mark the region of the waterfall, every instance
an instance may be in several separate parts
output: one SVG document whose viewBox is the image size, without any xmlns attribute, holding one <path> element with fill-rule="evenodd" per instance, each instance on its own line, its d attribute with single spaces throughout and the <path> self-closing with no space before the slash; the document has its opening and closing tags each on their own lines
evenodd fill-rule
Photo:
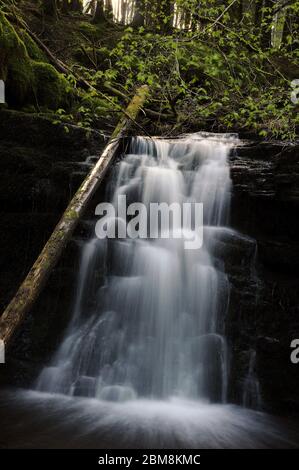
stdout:
<svg viewBox="0 0 299 470">
<path fill-rule="evenodd" d="M 130 151 L 117 166 L 109 198 L 115 205 L 118 195 L 125 195 L 129 201 L 142 202 L 147 208 L 151 202 L 180 203 L 199 201 L 203 204 L 204 236 L 202 248 L 195 250 L 184 249 L 184 233 L 180 239 L 130 239 L 100 240 L 94 236 L 83 246 L 73 317 L 64 339 L 51 364 L 42 371 L 37 384 L 38 390 L 93 397 L 104 400 L 123 401 L 138 398 L 166 399 L 172 397 L 203 399 L 214 402 L 225 402 L 228 376 L 227 347 L 224 332 L 224 319 L 229 299 L 229 284 L 222 265 L 213 258 L 213 248 L 222 231 L 228 228 L 231 184 L 227 158 L 236 138 L 232 136 L 196 134 L 177 141 L 137 137 L 132 140 Z M 104 275 L 104 280 L 96 287 L 94 280 L 99 269 Z"/>
<path fill-rule="evenodd" d="M 104 200 L 117 207 L 119 198 L 126 198 L 127 204 L 141 203 L 147 208 L 152 202 L 183 205 L 198 202 L 203 204 L 203 245 L 194 249 L 186 249 L 186 240 L 198 236 L 196 224 L 190 224 L 189 211 L 181 226 L 174 216 L 171 221 L 173 236 L 165 236 L 159 221 L 150 218 L 151 225 L 159 224 L 159 237 L 137 238 L 117 234 L 119 238 L 99 239 L 95 234 L 98 221 L 95 217 L 83 220 L 84 238 L 76 239 L 81 258 L 70 321 L 59 347 L 48 365 L 41 371 L 34 390 L 9 390 L 0 396 L 0 418 L 7 442 L 13 442 L 16 448 L 168 449 L 244 448 L 298 448 L 299 437 L 297 426 L 256 410 L 262 405 L 254 349 L 249 351 L 247 372 L 242 383 L 243 387 L 240 406 L 228 404 L 229 357 L 233 359 L 233 352 L 228 347 L 225 332 L 225 320 L 230 300 L 230 285 L 225 270 L 233 283 L 228 262 L 232 247 L 247 247 L 252 254 L 257 253 L 255 241 L 229 227 L 231 185 L 228 158 L 231 150 L 238 141 L 234 135 L 193 134 L 176 140 L 133 138 L 127 155 L 120 157 L 109 180 Z M 119 210 L 114 217 L 120 230 L 127 222 Z M 254 262 L 250 268 L 258 292 L 258 279 Z"/>
</svg>

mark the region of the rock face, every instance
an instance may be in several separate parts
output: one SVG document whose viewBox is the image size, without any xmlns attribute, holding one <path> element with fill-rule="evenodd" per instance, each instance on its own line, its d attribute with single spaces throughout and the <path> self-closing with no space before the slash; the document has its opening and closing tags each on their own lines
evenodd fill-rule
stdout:
<svg viewBox="0 0 299 470">
<path fill-rule="evenodd" d="M 227 269 L 231 284 L 231 300 L 226 325 L 232 351 L 231 367 L 230 398 L 239 403 L 243 401 L 250 367 L 257 381 L 263 407 L 272 411 L 299 412 L 298 388 L 299 382 L 299 365 L 292 364 L 290 358 L 291 350 L 290 345 L 292 340 L 299 337 L 299 221 L 298 217 L 299 205 L 299 145 L 261 144 L 252 144 L 239 147 L 231 157 L 231 175 L 233 183 L 232 212 L 232 226 L 251 238 L 239 253 L 239 259 L 229 256 Z M 254 352 L 254 365 L 249 363 Z M 238 249 L 242 246 L 237 239 L 236 244 Z"/>
<path fill-rule="evenodd" d="M 230 156 L 231 174 L 233 185 L 231 219 L 233 230 L 227 230 L 215 247 L 214 257 L 222 259 L 231 285 L 229 309 L 226 318 L 226 330 L 231 351 L 229 397 L 230 401 L 267 409 L 274 412 L 290 413 L 299 412 L 299 396 L 296 388 L 299 384 L 299 365 L 290 363 L 291 341 L 299 336 L 299 246 L 298 242 L 299 224 L 299 146 L 246 142 Z M 48 237 L 74 192 L 95 160 L 87 157 L 99 152 L 104 143 L 103 137 L 95 133 L 87 136 L 84 131 L 72 127 L 66 132 L 62 126 L 54 126 L 51 122 L 6 111 L 0 113 L 0 145 L 1 171 L 0 200 L 2 204 L 2 225 L 0 245 L 0 282 L 1 307 L 8 303 Z M 83 221 L 59 264 L 50 278 L 41 298 L 27 319 L 9 354 L 9 360 L 1 377 L 2 382 L 29 387 L 42 364 L 48 361 L 58 345 L 69 318 L 78 267 L 78 248 L 91 229 L 87 221 Z M 79 395 L 85 384 L 78 384 Z"/>
<path fill-rule="evenodd" d="M 85 130 L 71 126 L 55 125 L 49 120 L 18 112 L 1 110 L 0 115 L 0 162 L 1 166 L 0 185 L 1 226 L 0 237 L 0 300 L 0 310 L 7 304 L 43 246 L 73 194 L 76 190 L 89 169 L 90 165 L 86 163 L 86 158 L 100 149 L 104 142 L 103 136 L 94 132 L 88 135 Z"/>
</svg>

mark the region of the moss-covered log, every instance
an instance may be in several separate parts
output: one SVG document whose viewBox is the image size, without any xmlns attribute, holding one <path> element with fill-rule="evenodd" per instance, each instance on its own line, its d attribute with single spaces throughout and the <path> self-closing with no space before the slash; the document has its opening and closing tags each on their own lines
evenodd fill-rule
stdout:
<svg viewBox="0 0 299 470">
<path fill-rule="evenodd" d="M 0 320 L 0 339 L 2 339 L 7 347 L 15 333 L 22 323 L 26 315 L 31 309 L 37 299 L 68 241 L 71 237 L 92 196 L 95 192 L 103 178 L 108 168 L 116 154 L 119 144 L 121 138 L 124 137 L 132 122 L 134 122 L 140 109 L 145 101 L 148 94 L 148 86 L 142 86 L 137 90 L 136 94 L 127 108 L 123 117 L 115 129 L 108 143 L 93 169 L 84 181 L 73 198 L 38 258 L 32 267 L 24 281 L 13 299 L 4 312 Z"/>
</svg>

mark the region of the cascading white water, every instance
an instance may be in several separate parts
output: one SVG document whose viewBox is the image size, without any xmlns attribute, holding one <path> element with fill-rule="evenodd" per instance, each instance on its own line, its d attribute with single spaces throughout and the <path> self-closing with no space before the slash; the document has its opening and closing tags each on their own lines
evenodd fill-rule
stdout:
<svg viewBox="0 0 299 470">
<path fill-rule="evenodd" d="M 203 203 L 204 223 L 204 243 L 202 248 L 195 250 L 185 250 L 183 236 L 179 239 L 132 239 L 100 240 L 93 237 L 83 248 L 76 300 L 72 322 L 51 366 L 44 369 L 38 381 L 39 390 L 75 395 L 93 396 L 106 400 L 121 401 L 139 398 L 163 399 L 175 396 L 192 399 L 203 398 L 215 402 L 224 402 L 226 398 L 227 378 L 227 355 L 223 321 L 228 303 L 229 289 L 227 278 L 220 263 L 213 259 L 213 246 L 228 222 L 231 185 L 227 157 L 235 141 L 235 137 L 197 134 L 175 142 L 157 139 L 137 138 L 133 140 L 130 152 L 119 164 L 113 190 L 112 200 L 116 206 L 118 195 L 126 195 L 128 201 L 141 201 L 148 207 L 151 202 L 180 203 L 194 201 Z M 98 269 L 106 272 L 104 286 L 90 287 Z"/>
</svg>

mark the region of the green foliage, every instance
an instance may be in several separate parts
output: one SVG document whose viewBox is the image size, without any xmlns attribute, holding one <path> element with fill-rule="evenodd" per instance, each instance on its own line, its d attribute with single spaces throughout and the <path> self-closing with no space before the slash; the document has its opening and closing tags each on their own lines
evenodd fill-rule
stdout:
<svg viewBox="0 0 299 470">
<path fill-rule="evenodd" d="M 138 84 L 145 83 L 150 85 L 152 94 L 158 104 L 152 103 L 157 111 L 175 111 L 178 123 L 184 123 L 184 127 L 198 127 L 240 130 L 254 132 L 263 137 L 272 138 L 295 139 L 298 122 L 296 106 L 290 100 L 290 80 L 299 77 L 297 40 L 294 35 L 290 35 L 285 43 L 281 43 L 278 49 L 269 43 L 264 47 L 265 39 L 269 40 L 273 26 L 273 8 L 263 9 L 259 24 L 252 10 L 244 11 L 241 24 L 240 11 L 229 6 L 231 1 L 220 5 L 217 0 L 202 1 L 200 11 L 196 0 L 181 0 L 177 3 L 180 10 L 185 12 L 181 22 L 185 29 L 173 29 L 162 36 L 160 31 L 150 27 L 150 22 L 137 30 L 129 27 L 125 29 L 121 39 L 111 51 L 110 55 L 111 63 L 109 68 L 102 71 L 103 75 L 112 82 L 121 84 L 130 94 Z M 298 11 L 299 1 L 296 1 L 296 15 Z M 197 21 L 196 26 L 192 25 L 192 21 Z"/>
<path fill-rule="evenodd" d="M 269 6 L 260 7 L 261 2 L 205 0 L 177 0 L 175 10 L 171 1 L 165 0 L 159 1 L 141 0 L 138 4 L 142 5 L 142 26 L 113 26 L 109 23 L 92 24 L 87 16 L 84 22 L 81 15 L 69 26 L 62 18 L 54 24 L 66 43 L 58 46 L 55 41 L 58 50 L 69 50 L 69 44 L 75 43 L 67 58 L 60 57 L 80 76 L 86 79 L 94 88 L 87 91 L 79 85 L 73 75 L 65 78 L 59 74 L 47 63 L 43 53 L 26 33 L 16 30 L 6 21 L 5 26 L 10 32 L 4 50 L 0 52 L 0 71 L 18 82 L 18 95 L 28 98 L 33 87 L 36 96 L 33 102 L 52 109 L 59 108 L 58 120 L 75 122 L 84 127 L 96 126 L 102 117 L 108 122 L 112 121 L 139 84 L 150 85 L 152 98 L 150 105 L 152 110 L 174 116 L 166 123 L 178 132 L 194 129 L 230 130 L 252 132 L 265 138 L 295 139 L 298 126 L 298 106 L 291 102 L 291 80 L 299 77 L 299 59 L 298 36 L 299 0 L 287 4 L 278 18 L 275 13 L 278 2 L 265 2 Z M 69 109 L 69 99 L 75 92 L 76 98 Z M 3 28 L 5 18 L 2 14 L 0 22 Z M 110 90 L 104 85 L 108 82 Z"/>
</svg>

